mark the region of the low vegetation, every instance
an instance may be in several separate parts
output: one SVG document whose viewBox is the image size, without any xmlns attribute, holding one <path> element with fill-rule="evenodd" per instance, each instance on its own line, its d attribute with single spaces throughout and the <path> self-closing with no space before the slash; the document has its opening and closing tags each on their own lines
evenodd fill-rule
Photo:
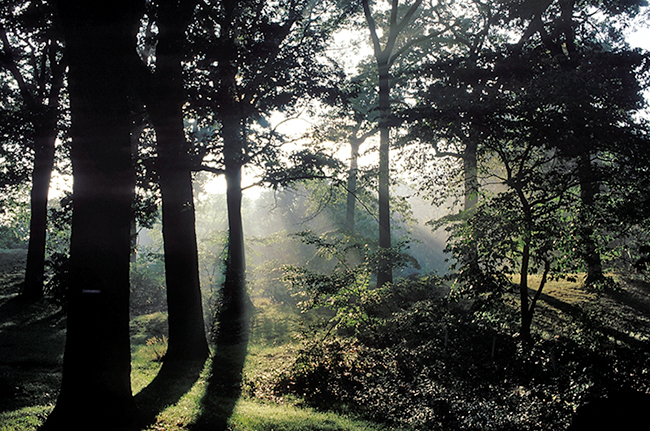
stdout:
<svg viewBox="0 0 650 431">
<path fill-rule="evenodd" d="M 325 308 L 300 312 L 293 304 L 276 302 L 264 297 L 254 298 L 255 308 L 249 352 L 242 382 L 242 394 L 228 422 L 232 431 L 284 430 L 565 430 L 578 408 L 587 402 L 623 389 L 646 393 L 650 390 L 650 358 L 647 339 L 650 335 L 650 283 L 637 277 L 619 279 L 617 291 L 587 291 L 576 281 L 554 281 L 549 284 L 534 325 L 534 343 L 525 345 L 518 337 L 517 302 L 515 294 L 509 294 L 497 305 L 475 311 L 469 302 L 449 300 L 445 282 L 435 277 L 406 279 L 388 288 L 383 294 L 360 304 L 357 324 L 332 326 L 332 313 Z M 64 319 L 57 307 L 45 302 L 26 308 L 16 306 L 20 266 L 3 265 L 0 343 L 4 351 L 1 366 L 0 431 L 36 430 L 52 409 L 60 382 Z M 159 372 L 166 348 L 166 314 L 158 312 L 136 316 L 131 321 L 133 393 L 138 394 Z M 189 430 L 201 413 L 208 365 L 197 381 L 178 401 L 161 411 L 147 430 Z"/>
</svg>

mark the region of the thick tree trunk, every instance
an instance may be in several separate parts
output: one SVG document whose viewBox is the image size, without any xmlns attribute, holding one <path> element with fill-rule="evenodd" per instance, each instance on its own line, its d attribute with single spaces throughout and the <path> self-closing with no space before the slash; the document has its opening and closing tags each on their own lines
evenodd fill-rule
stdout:
<svg viewBox="0 0 650 431">
<path fill-rule="evenodd" d="M 25 277 L 25 282 L 22 293 L 23 297 L 32 300 L 40 299 L 43 294 L 44 270 L 47 226 L 47 209 L 49 186 L 54 163 L 54 146 L 56 134 L 54 127 L 54 121 L 49 121 L 42 125 L 37 126 L 35 142 L 35 158 L 32 176 L 30 232 Z"/>
<path fill-rule="evenodd" d="M 391 247 L 390 204 L 389 188 L 390 184 L 389 155 L 389 150 L 390 142 L 389 138 L 390 126 L 390 102 L 389 98 L 390 92 L 389 71 L 388 58 L 384 60 L 378 58 L 379 82 L 379 104 L 380 120 L 379 124 L 380 134 L 379 161 L 378 196 L 379 218 L 379 247 L 380 253 L 379 266 L 377 276 L 377 287 L 382 287 L 385 283 L 392 282 L 392 268 L 387 255 L 390 251 Z"/>
<path fill-rule="evenodd" d="M 69 86 L 72 123 L 72 157 L 74 180 L 72 229 L 70 251 L 70 281 L 68 293 L 67 337 L 64 355 L 61 391 L 55 408 L 43 429 L 114 429 L 132 421 L 135 410 L 130 383 L 129 299 L 129 249 L 131 209 L 135 179 L 131 158 L 129 107 L 127 101 L 126 57 L 134 55 L 137 18 L 132 9 L 132 3 L 127 1 L 109 2 L 103 1 L 82 5 L 70 0 L 61 0 L 57 3 L 64 26 L 69 73 Z"/>
<path fill-rule="evenodd" d="M 588 286 L 604 278 L 602 267 L 601 257 L 598 251 L 593 237 L 594 233 L 590 218 L 587 214 L 592 210 L 594 203 L 594 199 L 598 188 L 594 176 L 590 154 L 585 153 L 578 156 L 578 162 L 579 164 L 578 173 L 580 177 L 580 194 L 582 207 L 580 217 L 579 237 L 582 243 L 582 256 L 585 263 L 587 272 L 584 284 Z"/>
<path fill-rule="evenodd" d="M 156 52 L 156 69 L 154 79 L 154 95 L 146 99 L 148 111 L 156 132 L 158 156 L 158 169 L 162 201 L 162 214 L 168 308 L 169 340 L 165 362 L 178 361 L 201 361 L 208 357 L 209 351 L 205 334 L 199 275 L 198 252 L 195 229 L 195 214 L 189 148 L 184 131 L 182 105 L 186 99 L 183 86 L 181 64 L 186 14 L 191 14 L 191 8 L 180 8 L 170 5 L 159 11 L 159 39 Z M 186 1 L 185 6 L 194 3 Z"/>
</svg>

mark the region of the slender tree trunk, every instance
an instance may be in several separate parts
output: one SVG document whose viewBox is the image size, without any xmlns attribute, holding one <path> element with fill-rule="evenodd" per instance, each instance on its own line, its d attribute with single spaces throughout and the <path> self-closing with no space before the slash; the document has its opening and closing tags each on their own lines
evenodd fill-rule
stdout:
<svg viewBox="0 0 650 431">
<path fill-rule="evenodd" d="M 465 211 L 471 210 L 473 208 L 478 204 L 478 193 L 479 189 L 478 172 L 477 152 L 478 148 L 478 141 L 473 137 L 469 137 L 466 141 L 465 150 L 463 156 L 465 192 L 464 207 Z"/>
<path fill-rule="evenodd" d="M 582 207 L 580 217 L 579 237 L 582 242 L 582 255 L 586 266 L 587 272 L 584 284 L 588 286 L 604 278 L 600 254 L 599 254 L 593 237 L 594 231 L 588 213 L 592 210 L 594 203 L 594 199 L 597 192 L 597 186 L 594 177 L 590 154 L 587 152 L 578 157 L 579 166 L 578 171 L 580 178 L 580 194 Z"/>
<path fill-rule="evenodd" d="M 529 309 L 528 284 L 528 274 L 530 259 L 530 246 L 527 240 L 525 241 L 522 253 L 522 258 L 520 272 L 520 303 L 521 325 L 521 329 L 520 334 L 522 339 L 528 344 L 531 340 L 532 310 Z"/>
<path fill-rule="evenodd" d="M 249 299 L 246 292 L 245 273 L 245 257 L 243 227 L 241 212 L 242 195 L 241 182 L 243 138 L 241 119 L 236 116 L 230 116 L 223 119 L 224 156 L 225 172 L 227 187 L 227 203 L 229 230 L 228 237 L 228 251 L 223 289 L 221 295 L 222 304 L 218 319 L 219 327 L 217 338 L 217 344 L 237 345 L 248 341 Z"/>
<path fill-rule="evenodd" d="M 465 151 L 463 155 L 465 192 L 464 190 L 464 210 L 468 212 L 472 211 L 478 205 L 478 192 L 479 188 L 478 175 L 478 167 L 477 156 L 478 142 L 474 137 L 470 136 L 466 141 Z M 469 247 L 467 259 L 471 272 L 479 276 L 481 270 L 479 265 L 478 240 L 480 234 L 473 225 L 472 227 L 474 230 Z"/>
<path fill-rule="evenodd" d="M 197 431 L 210 430 L 225 430 L 236 403 L 241 393 L 242 373 L 246 357 L 249 337 L 249 321 L 251 305 L 246 291 L 244 242 L 241 212 L 242 195 L 241 182 L 243 136 L 241 119 L 236 115 L 222 117 L 222 135 L 224 142 L 224 154 L 225 174 L 227 185 L 227 203 L 229 227 L 228 240 L 228 252 L 225 273 L 225 279 L 221 292 L 221 304 L 217 319 L 217 329 L 215 339 L 215 351 L 212 361 L 212 371 L 208 379 L 205 394 L 202 400 L 203 409 L 206 413 L 197 419 L 195 426 Z"/>
<path fill-rule="evenodd" d="M 185 137 L 182 106 L 186 98 L 184 92 L 181 65 L 185 23 L 191 14 L 190 2 L 185 2 L 181 8 L 171 4 L 159 10 L 159 38 L 156 53 L 156 69 L 154 79 L 154 95 L 146 99 L 148 111 L 156 132 L 160 189 L 162 197 L 162 215 L 168 308 L 169 340 L 165 362 L 205 360 L 209 353 L 205 332 L 200 287 L 197 243 L 195 229 L 195 213 L 189 147 Z"/>
<path fill-rule="evenodd" d="M 351 154 L 350 167 L 348 174 L 347 189 L 346 222 L 346 229 L 350 234 L 354 234 L 355 220 L 356 198 L 357 182 L 358 164 L 359 150 L 361 142 L 353 137 L 350 141 Z"/>
<path fill-rule="evenodd" d="M 379 103 L 380 121 L 379 125 L 380 133 L 378 195 L 379 219 L 379 248 L 381 253 L 377 277 L 377 286 L 380 287 L 389 282 L 392 282 L 392 269 L 387 255 L 391 248 L 390 205 L 389 187 L 390 185 L 389 152 L 390 140 L 389 136 L 390 128 L 390 83 L 388 59 L 378 58 L 379 82 Z"/>
<path fill-rule="evenodd" d="M 131 210 L 135 177 L 131 157 L 129 107 L 127 101 L 126 57 L 135 53 L 135 32 L 137 28 L 137 18 L 129 1 L 101 1 L 82 5 L 70 0 L 59 0 L 57 4 L 64 28 L 69 69 L 69 86 L 72 123 L 72 158 L 74 179 L 72 231 L 70 249 L 70 274 L 68 296 L 67 336 L 64 356 L 61 391 L 55 408 L 43 428 L 50 430 L 77 429 L 115 429 L 130 422 L 135 412 L 130 382 L 129 295 L 129 249 Z"/>
<path fill-rule="evenodd" d="M 53 121 L 48 121 L 43 125 L 37 126 L 35 144 L 35 156 L 32 177 L 30 233 L 25 276 L 25 282 L 22 294 L 25 298 L 32 300 L 40 299 L 43 294 L 44 270 L 47 226 L 47 209 L 49 186 L 54 163 L 54 146 L 56 134 Z"/>
</svg>

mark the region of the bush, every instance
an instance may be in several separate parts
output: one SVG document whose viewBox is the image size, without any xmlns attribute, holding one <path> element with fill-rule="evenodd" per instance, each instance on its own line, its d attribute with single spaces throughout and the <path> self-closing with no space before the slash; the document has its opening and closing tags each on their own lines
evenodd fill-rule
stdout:
<svg viewBox="0 0 650 431">
<path fill-rule="evenodd" d="M 132 264 L 130 273 L 131 293 L 131 298 L 130 307 L 131 315 L 136 316 L 158 312 L 167 310 L 166 285 L 165 278 L 164 265 L 160 256 L 145 253 L 144 256 L 138 257 L 138 260 Z"/>
<path fill-rule="evenodd" d="M 53 252 L 45 263 L 47 278 L 44 287 L 45 294 L 52 298 L 53 301 L 64 309 L 66 308 L 67 295 L 69 283 L 69 257 L 67 253 L 57 252 Z"/>
<path fill-rule="evenodd" d="M 442 287 L 431 279 L 413 278 L 388 287 L 370 309 L 383 317 L 370 320 L 371 325 L 354 333 L 340 332 L 325 339 L 308 341 L 298 354 L 292 367 L 279 377 L 274 388 L 276 395 L 298 396 L 306 404 L 319 408 L 352 411 L 367 418 L 393 426 L 432 430 L 554 430 L 566 428 L 574 408 L 586 395 L 598 372 L 581 375 L 579 365 L 571 361 L 569 352 L 578 349 L 578 345 L 558 339 L 530 348 L 518 342 L 512 335 L 496 329 L 491 323 L 505 320 L 496 316 L 498 308 L 489 315 L 470 312 L 440 295 Z M 602 364 L 597 367 L 600 373 L 605 369 Z M 581 351 L 576 357 L 586 357 Z"/>
</svg>

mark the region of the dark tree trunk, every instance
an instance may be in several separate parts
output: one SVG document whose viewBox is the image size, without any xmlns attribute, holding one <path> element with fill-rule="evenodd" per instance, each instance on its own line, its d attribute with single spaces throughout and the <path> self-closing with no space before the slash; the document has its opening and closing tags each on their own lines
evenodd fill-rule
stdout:
<svg viewBox="0 0 650 431">
<path fill-rule="evenodd" d="M 30 201 L 30 235 L 24 284 L 22 296 L 29 300 L 37 300 L 43 296 L 43 278 L 45 255 L 47 220 L 47 200 L 51 175 L 54 164 L 54 151 L 56 136 L 57 108 L 59 101 L 59 96 L 63 83 L 64 68 L 57 56 L 59 50 L 57 42 L 50 40 L 41 54 L 42 58 L 49 60 L 49 68 L 44 68 L 39 72 L 40 76 L 32 78 L 37 80 L 36 95 L 30 89 L 14 56 L 4 28 L 0 33 L 0 38 L 3 44 L 2 53 L 5 58 L 5 65 L 16 80 L 27 110 L 31 113 L 34 130 L 34 165 L 32 173 L 32 185 Z M 47 103 L 42 102 L 44 98 L 48 99 Z"/>
<path fill-rule="evenodd" d="M 49 186 L 54 163 L 54 146 L 56 135 L 54 126 L 55 118 L 51 121 L 47 121 L 42 125 L 38 125 L 36 129 L 34 166 L 32 175 L 31 204 L 30 233 L 25 276 L 25 282 L 22 294 L 26 299 L 35 300 L 41 298 L 43 294 L 44 270 L 47 226 L 47 209 Z"/>
<path fill-rule="evenodd" d="M 520 336 L 524 342 L 529 343 L 531 339 L 532 311 L 529 307 L 528 286 L 528 274 L 530 258 L 530 247 L 527 241 L 525 242 L 522 253 L 522 258 L 520 272 L 520 305 L 521 325 Z"/>
<path fill-rule="evenodd" d="M 243 367 L 246 359 L 249 336 L 249 324 L 251 305 L 246 291 L 244 242 L 241 209 L 242 196 L 241 177 L 243 146 L 242 120 L 236 115 L 222 117 L 222 137 L 224 141 L 224 154 L 225 174 L 227 185 L 227 202 L 229 226 L 228 243 L 228 254 L 226 264 L 225 279 L 221 292 L 221 304 L 217 318 L 217 330 L 215 340 L 215 351 L 212 361 L 212 368 L 202 403 L 204 414 L 198 418 L 194 427 L 197 431 L 210 430 L 225 430 L 236 403 L 240 396 Z"/>
<path fill-rule="evenodd" d="M 587 272 L 584 284 L 588 286 L 603 279 L 604 277 L 602 267 L 601 257 L 598 252 L 594 238 L 594 230 L 588 213 L 593 209 L 594 201 L 598 188 L 597 183 L 594 177 L 590 154 L 586 152 L 577 157 L 579 165 L 578 171 L 580 183 L 580 194 L 582 207 L 580 217 L 579 237 L 582 243 L 581 246 L 582 256 L 585 263 Z"/>
<path fill-rule="evenodd" d="M 380 134 L 379 162 L 378 197 L 379 219 L 379 245 L 380 253 L 379 266 L 377 276 L 377 287 L 382 287 L 385 283 L 392 282 L 392 268 L 388 257 L 391 247 L 390 204 L 389 188 L 390 184 L 389 156 L 390 108 L 390 87 L 388 58 L 383 59 L 378 57 L 379 83 L 379 104 L 380 120 L 379 124 Z"/>
<path fill-rule="evenodd" d="M 157 164 L 162 200 L 162 214 L 169 324 L 169 339 L 165 362 L 205 360 L 209 353 L 205 332 L 200 288 L 198 256 L 195 228 L 195 214 L 189 148 L 184 131 L 182 105 L 186 99 L 183 86 L 181 63 L 185 24 L 191 14 L 191 2 L 185 2 L 180 8 L 173 5 L 161 6 L 159 13 L 159 38 L 156 53 L 156 68 L 153 87 L 154 95 L 147 100 L 147 108 L 156 132 L 158 156 Z"/>
<path fill-rule="evenodd" d="M 355 221 L 356 199 L 358 164 L 359 150 L 361 141 L 353 137 L 350 141 L 351 153 L 350 166 L 348 174 L 347 187 L 346 219 L 346 229 L 350 234 L 354 234 Z"/>
<path fill-rule="evenodd" d="M 132 1 L 101 1 L 82 5 L 70 0 L 59 0 L 57 4 L 64 27 L 69 73 L 69 86 L 72 123 L 72 158 L 74 179 L 72 231 L 70 249 L 70 274 L 68 296 L 67 336 L 64 356 L 61 391 L 55 408 L 43 429 L 115 429 L 132 421 L 135 411 L 130 382 L 129 297 L 129 251 L 131 208 L 135 178 L 131 158 L 129 106 L 127 100 L 127 57 L 135 54 L 135 35 L 137 20 Z"/>
<path fill-rule="evenodd" d="M 464 207 L 465 211 L 470 210 L 476 206 L 478 202 L 478 193 L 479 189 L 478 174 L 478 165 L 477 158 L 478 142 L 476 138 L 470 137 L 466 141 L 465 150 L 463 155 L 464 175 L 464 185 L 465 189 L 464 194 Z"/>
<path fill-rule="evenodd" d="M 226 265 L 224 285 L 221 294 L 221 309 L 218 317 L 219 327 L 217 338 L 217 344 L 236 345 L 247 342 L 249 329 L 249 299 L 246 292 L 245 273 L 245 257 L 243 227 L 241 212 L 242 195 L 241 180 L 243 145 L 242 120 L 236 116 L 223 118 L 224 159 L 227 188 L 227 203 L 229 230 L 228 237 L 228 252 Z"/>
<path fill-rule="evenodd" d="M 477 160 L 478 140 L 471 136 L 466 139 L 465 151 L 463 155 L 464 181 L 464 210 L 468 212 L 472 211 L 478 205 L 478 192 L 479 188 L 478 175 L 478 164 Z M 477 275 L 481 273 L 479 262 L 478 245 L 478 239 L 480 236 L 480 232 L 477 232 L 474 226 L 471 227 L 475 230 L 469 243 L 467 261 L 472 273 Z"/>
</svg>

